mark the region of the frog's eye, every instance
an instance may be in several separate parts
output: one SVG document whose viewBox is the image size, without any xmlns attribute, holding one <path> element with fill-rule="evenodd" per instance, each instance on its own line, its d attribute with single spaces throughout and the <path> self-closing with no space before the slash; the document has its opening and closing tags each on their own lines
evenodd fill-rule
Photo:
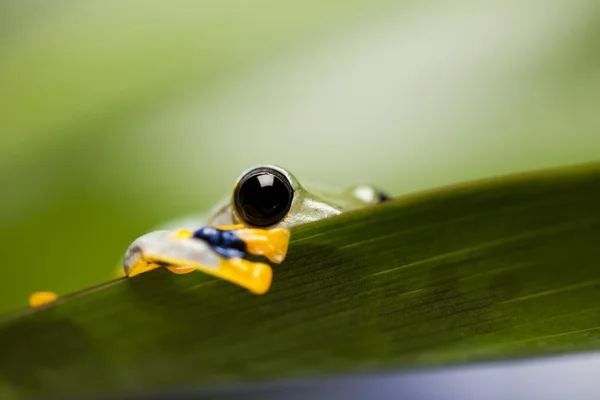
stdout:
<svg viewBox="0 0 600 400">
<path fill-rule="evenodd" d="M 291 206 L 294 193 L 291 182 L 280 172 L 271 168 L 265 167 L 260 167 L 249 172 L 241 178 L 234 192 L 234 205 L 237 213 L 242 220 L 249 225 L 259 227 L 267 227 L 275 224 L 282 220 L 288 212 Z"/>
</svg>

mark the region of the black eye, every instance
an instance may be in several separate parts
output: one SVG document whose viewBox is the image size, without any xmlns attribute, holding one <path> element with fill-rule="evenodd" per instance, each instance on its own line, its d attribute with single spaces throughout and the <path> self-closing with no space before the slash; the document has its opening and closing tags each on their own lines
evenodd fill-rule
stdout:
<svg viewBox="0 0 600 400">
<path fill-rule="evenodd" d="M 293 198 L 293 190 L 289 181 L 284 175 L 277 171 L 270 168 L 257 168 L 241 178 L 234 194 L 234 201 L 236 210 L 240 218 L 249 225 L 260 227 L 266 227 L 277 223 L 283 219 L 288 212 L 291 206 Z"/>
</svg>

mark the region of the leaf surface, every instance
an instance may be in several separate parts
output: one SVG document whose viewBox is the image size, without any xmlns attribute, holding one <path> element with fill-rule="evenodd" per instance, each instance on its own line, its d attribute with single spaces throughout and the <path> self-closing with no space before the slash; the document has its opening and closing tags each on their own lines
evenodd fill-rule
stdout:
<svg viewBox="0 0 600 400">
<path fill-rule="evenodd" d="M 477 182 L 404 197 L 391 202 L 294 228 L 287 260 L 274 268 L 274 282 L 270 293 L 257 297 L 235 286 L 199 273 L 175 276 L 162 269 L 69 296 L 48 308 L 22 311 L 5 317 L 0 323 L 0 392 L 7 398 L 68 395 L 89 396 L 146 392 L 174 387 L 211 387 L 225 384 L 409 368 L 600 349 L 600 165 L 588 165 Z"/>
</svg>

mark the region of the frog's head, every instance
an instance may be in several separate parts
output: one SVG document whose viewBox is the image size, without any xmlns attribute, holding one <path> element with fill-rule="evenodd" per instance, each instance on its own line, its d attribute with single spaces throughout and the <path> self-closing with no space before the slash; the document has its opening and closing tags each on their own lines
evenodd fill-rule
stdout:
<svg viewBox="0 0 600 400">
<path fill-rule="evenodd" d="M 314 191 L 305 189 L 295 177 L 287 170 L 281 167 L 272 165 L 260 165 L 245 170 L 236 181 L 231 199 L 214 211 L 209 223 L 212 226 L 228 227 L 242 225 L 249 228 L 271 229 L 276 228 L 286 228 L 308 222 L 316 221 L 367 205 L 377 204 L 390 198 L 378 189 L 367 185 L 361 185 L 348 188 L 341 192 L 326 190 Z"/>
<path fill-rule="evenodd" d="M 286 169 L 272 165 L 263 165 L 253 167 L 243 172 L 235 184 L 231 204 L 231 209 L 233 220 L 250 227 L 264 228 L 287 227 L 324 218 L 341 213 L 342 208 L 329 202 L 318 196 L 305 190 L 296 178 Z"/>
</svg>

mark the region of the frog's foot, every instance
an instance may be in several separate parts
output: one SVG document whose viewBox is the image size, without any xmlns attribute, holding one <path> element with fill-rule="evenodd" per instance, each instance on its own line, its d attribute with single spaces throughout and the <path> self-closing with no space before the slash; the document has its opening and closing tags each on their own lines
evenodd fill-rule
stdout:
<svg viewBox="0 0 600 400">
<path fill-rule="evenodd" d="M 269 290 L 272 279 L 272 268 L 267 264 L 251 262 L 244 259 L 246 254 L 263 255 L 273 262 L 279 263 L 283 261 L 287 252 L 290 235 L 289 230 L 285 229 L 266 230 L 240 228 L 244 225 L 233 225 L 217 228 L 205 227 L 193 232 L 181 230 L 174 233 L 172 237 L 184 239 L 194 237 L 210 244 L 212 250 L 221 256 L 221 266 L 217 274 L 212 270 L 203 272 L 215 275 L 244 287 L 256 294 L 262 294 Z"/>
<path fill-rule="evenodd" d="M 213 251 L 210 245 L 202 240 L 185 240 L 193 236 L 192 232 L 184 230 L 179 230 L 173 233 L 169 231 L 156 231 L 143 236 L 135 241 L 130 247 L 126 254 L 124 264 L 124 271 L 129 277 L 161 267 L 165 267 L 175 273 L 186 273 L 198 271 L 229 281 L 245 288 L 254 294 L 264 294 L 270 287 L 272 279 L 272 268 L 267 264 L 251 262 L 238 257 L 226 258 Z"/>
<path fill-rule="evenodd" d="M 262 255 L 268 258 L 270 261 L 278 264 L 284 261 L 287 253 L 290 237 L 290 231 L 287 229 L 280 228 L 278 229 L 267 230 L 259 229 L 241 229 L 236 232 L 237 234 L 246 244 L 248 252 L 255 255 Z"/>
<path fill-rule="evenodd" d="M 57 300 L 58 296 L 55 292 L 36 292 L 29 296 L 29 306 L 35 308 L 40 307 L 51 303 Z"/>
</svg>

